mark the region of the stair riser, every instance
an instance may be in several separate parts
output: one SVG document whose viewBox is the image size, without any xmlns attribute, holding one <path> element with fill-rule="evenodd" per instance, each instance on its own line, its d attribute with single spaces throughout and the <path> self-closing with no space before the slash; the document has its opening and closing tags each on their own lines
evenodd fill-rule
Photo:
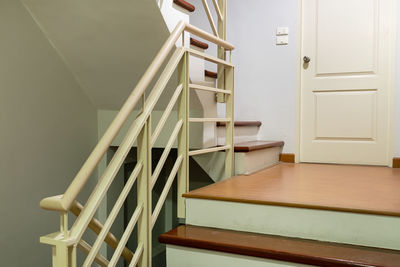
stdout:
<svg viewBox="0 0 400 267">
<path fill-rule="evenodd" d="M 197 199 L 190 198 L 186 200 L 186 223 L 192 225 L 259 233 L 301 238 L 358 245 L 393 249 L 400 250 L 400 218 L 396 217 L 354 213 L 322 210 L 262 205 L 232 202 Z"/>
<path fill-rule="evenodd" d="M 234 127 L 234 143 L 236 144 L 238 143 L 252 141 L 257 140 L 258 133 L 259 129 L 259 127 L 255 126 L 242 126 L 238 127 Z M 225 127 L 218 126 L 220 127 L 217 127 L 217 131 L 218 145 L 225 145 L 225 134 L 226 132 Z"/>
<path fill-rule="evenodd" d="M 245 153 L 235 153 L 235 175 L 247 174 L 270 167 L 279 163 L 279 156 L 282 150 L 282 147 L 273 147 L 271 148 L 262 149 Z M 225 169 L 225 153 L 221 152 L 216 152 L 214 153 L 199 155 L 193 157 L 194 159 L 212 179 L 215 183 L 227 179 L 224 177 Z"/>
<path fill-rule="evenodd" d="M 270 167 L 279 163 L 279 156 L 282 151 L 282 147 L 273 147 L 271 148 L 262 149 L 243 153 L 239 152 L 235 154 L 235 175 L 239 175 L 243 174 L 247 175 L 269 167 Z"/>
<path fill-rule="evenodd" d="M 194 56 L 190 56 L 189 59 L 189 68 L 190 72 L 189 74 L 191 82 L 192 83 L 198 84 L 199 83 L 203 83 L 205 80 L 204 73 L 205 67 L 205 63 L 204 59 Z M 192 45 L 191 48 L 202 52 L 205 50 L 202 50 L 193 46 Z"/>
<path fill-rule="evenodd" d="M 259 258 L 226 253 L 206 250 L 184 247 L 171 245 L 167 245 L 167 266 L 170 267 L 213 267 L 218 266 L 241 267 L 245 266 L 248 267 L 301 267 L 312 266 L 310 265 L 298 264 Z"/>
</svg>

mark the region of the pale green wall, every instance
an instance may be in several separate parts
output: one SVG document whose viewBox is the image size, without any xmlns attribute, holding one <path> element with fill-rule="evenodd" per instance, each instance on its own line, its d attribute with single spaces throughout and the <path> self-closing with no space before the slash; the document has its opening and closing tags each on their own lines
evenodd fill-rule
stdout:
<svg viewBox="0 0 400 267">
<path fill-rule="evenodd" d="M 63 193 L 95 143 L 97 138 L 97 119 L 96 110 L 60 58 L 21 3 L 16 0 L 0 0 L 0 172 L 0 248 L 1 266 L 51 266 L 51 248 L 39 243 L 39 236 L 57 231 L 59 219 L 57 213 L 39 209 L 39 202 L 43 197 Z"/>
</svg>

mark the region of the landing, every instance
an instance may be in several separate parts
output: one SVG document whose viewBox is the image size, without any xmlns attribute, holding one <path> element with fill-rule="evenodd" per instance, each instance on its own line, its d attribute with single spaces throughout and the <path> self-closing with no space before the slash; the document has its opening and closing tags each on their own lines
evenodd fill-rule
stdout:
<svg viewBox="0 0 400 267">
<path fill-rule="evenodd" d="M 340 165 L 316 164 L 294 164 L 282 163 L 271 168 L 246 176 L 239 176 L 192 191 L 183 196 L 190 198 L 198 198 L 250 203 L 329 210 L 396 216 L 400 216 L 400 169 L 395 169 L 383 167 Z"/>
</svg>

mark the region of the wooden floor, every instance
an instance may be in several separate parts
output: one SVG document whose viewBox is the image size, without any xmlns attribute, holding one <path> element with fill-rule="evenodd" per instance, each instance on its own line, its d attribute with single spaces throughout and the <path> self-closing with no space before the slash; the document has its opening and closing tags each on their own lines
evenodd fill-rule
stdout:
<svg viewBox="0 0 400 267">
<path fill-rule="evenodd" d="M 400 169 L 395 169 L 383 167 L 340 165 L 316 164 L 300 164 L 282 163 L 273 167 L 248 176 L 239 176 L 184 194 L 188 198 L 198 198 L 250 203 L 319 209 L 396 216 L 400 216 Z"/>
</svg>

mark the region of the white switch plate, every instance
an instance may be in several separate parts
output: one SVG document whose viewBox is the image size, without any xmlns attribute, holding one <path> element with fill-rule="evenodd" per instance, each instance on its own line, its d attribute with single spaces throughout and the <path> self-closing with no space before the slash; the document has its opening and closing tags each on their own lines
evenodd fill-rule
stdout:
<svg viewBox="0 0 400 267">
<path fill-rule="evenodd" d="M 289 37 L 286 35 L 282 35 L 284 36 L 277 36 L 276 39 L 276 45 L 288 45 Z"/>
<path fill-rule="evenodd" d="M 278 27 L 276 33 L 277 36 L 284 35 L 288 35 L 289 33 L 289 28 L 287 27 Z"/>
</svg>

